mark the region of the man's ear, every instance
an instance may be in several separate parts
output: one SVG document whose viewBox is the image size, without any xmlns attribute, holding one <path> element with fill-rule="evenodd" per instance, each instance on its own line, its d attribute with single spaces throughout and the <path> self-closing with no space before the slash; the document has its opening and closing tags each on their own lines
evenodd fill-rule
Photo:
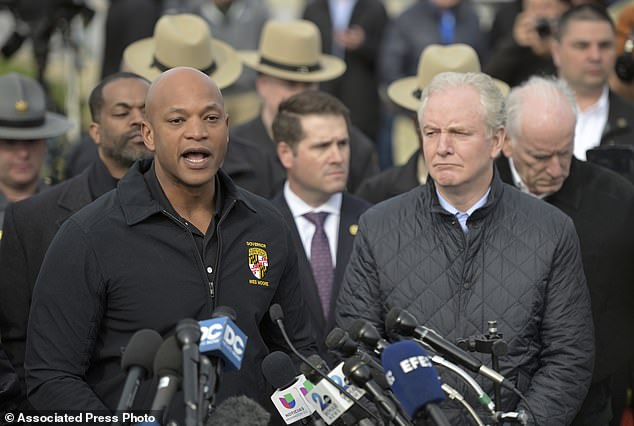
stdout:
<svg viewBox="0 0 634 426">
<path fill-rule="evenodd" d="M 560 42 L 557 40 L 553 38 L 550 43 L 550 49 L 553 62 L 558 69 L 560 66 Z"/>
<path fill-rule="evenodd" d="M 509 136 L 507 134 L 504 139 L 502 151 L 505 157 L 510 158 L 512 157 L 512 142 Z"/>
<path fill-rule="evenodd" d="M 491 152 L 491 158 L 493 159 L 497 158 L 499 154 L 503 147 L 504 142 L 506 135 L 504 128 L 499 128 L 493 136 L 493 144 Z"/>
<path fill-rule="evenodd" d="M 141 124 L 141 133 L 143 137 L 145 145 L 150 152 L 155 152 L 154 132 L 151 126 L 148 122 L 144 120 Z"/>
<path fill-rule="evenodd" d="M 100 145 L 101 141 L 100 140 L 100 134 L 99 130 L 100 124 L 95 122 L 91 122 L 89 126 L 88 131 L 89 135 L 96 145 Z"/>
<path fill-rule="evenodd" d="M 292 168 L 294 160 L 294 153 L 290 145 L 285 142 L 277 142 L 277 155 L 285 169 L 289 169 Z"/>
</svg>

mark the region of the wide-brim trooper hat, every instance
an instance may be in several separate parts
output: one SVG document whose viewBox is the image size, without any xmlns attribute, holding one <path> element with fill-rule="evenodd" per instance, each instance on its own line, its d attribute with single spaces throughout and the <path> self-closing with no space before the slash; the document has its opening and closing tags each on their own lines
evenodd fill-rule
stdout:
<svg viewBox="0 0 634 426">
<path fill-rule="evenodd" d="M 124 50 L 123 59 L 123 68 L 152 80 L 168 69 L 184 66 L 197 69 L 206 74 L 213 80 L 220 89 L 226 88 L 235 82 L 240 76 L 242 72 L 242 64 L 235 50 L 228 44 L 214 38 L 206 21 L 197 15 L 189 14 L 163 15 L 157 22 L 154 28 L 153 37 L 140 40 L 131 44 Z"/>
<path fill-rule="evenodd" d="M 424 49 L 420 57 L 416 76 L 408 77 L 397 80 L 388 86 L 388 97 L 396 104 L 410 111 L 416 111 L 420 105 L 420 100 L 422 92 L 435 76 L 444 72 L 459 72 L 464 73 L 473 72 L 478 73 L 482 71 L 476 51 L 469 45 L 459 43 L 443 46 L 444 45 L 433 44 Z M 492 79 L 505 96 L 509 93 L 510 89 L 507 83 L 500 80 Z"/>
<path fill-rule="evenodd" d="M 322 53 L 321 35 L 317 26 L 312 22 L 305 20 L 294 20 L 289 22 L 268 21 L 262 30 L 258 51 L 238 51 L 239 55 L 245 65 L 263 74 L 287 80 L 301 82 L 321 82 L 334 79 L 345 73 L 346 65 L 343 60 L 335 56 Z"/>
<path fill-rule="evenodd" d="M 46 97 L 44 91 L 38 82 L 28 77 L 14 73 L 0 76 L 0 139 L 19 140 L 38 140 L 56 137 L 68 131 L 73 125 L 63 116 L 46 110 Z"/>
</svg>

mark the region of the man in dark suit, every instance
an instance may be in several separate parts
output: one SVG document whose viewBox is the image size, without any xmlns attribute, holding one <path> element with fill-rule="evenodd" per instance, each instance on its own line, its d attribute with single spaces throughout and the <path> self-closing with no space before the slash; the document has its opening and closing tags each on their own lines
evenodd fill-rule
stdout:
<svg viewBox="0 0 634 426">
<path fill-rule="evenodd" d="M 579 112 L 577 120 L 574 144 L 574 156 L 580 160 L 591 160 L 591 156 L 586 156 L 587 151 L 591 149 L 607 150 L 616 145 L 623 145 L 634 148 L 634 105 L 610 90 L 608 84 L 609 75 L 613 72 L 616 58 L 616 50 L 615 46 L 616 34 L 614 24 L 604 7 L 588 4 L 583 4 L 572 8 L 561 16 L 552 51 L 553 58 L 558 70 L 559 77 L 567 82 L 574 91 Z M 624 175 L 634 179 L 634 171 L 626 171 Z"/>
<path fill-rule="evenodd" d="M 378 90 L 379 81 L 377 60 L 384 30 L 389 20 L 383 3 L 378 0 L 351 0 L 334 2 L 326 0 L 317 0 L 308 4 L 303 14 L 303 18 L 313 22 L 319 27 L 324 51 L 342 58 L 346 63 L 347 68 L 344 74 L 339 78 L 320 84 L 320 89 L 337 97 L 349 108 L 352 122 L 371 138 L 376 140 L 380 118 L 380 102 Z"/>
<path fill-rule="evenodd" d="M 371 205 L 344 191 L 348 175 L 350 155 L 349 138 L 349 114 L 347 108 L 333 96 L 322 92 L 304 92 L 289 98 L 281 103 L 272 128 L 279 158 L 287 172 L 287 180 L 282 191 L 272 201 L 282 213 L 291 228 L 299 260 L 300 281 L 310 315 L 318 332 L 316 339 L 321 357 L 328 358 L 324 343 L 326 334 L 332 329 L 334 306 L 345 269 L 350 255 L 359 216 Z"/>
<path fill-rule="evenodd" d="M 19 377 L 24 390 L 24 372 L 23 368 L 27 323 L 33 288 L 48 246 L 62 223 L 77 211 L 101 195 L 113 189 L 134 161 L 151 155 L 144 145 L 140 129 L 149 81 L 143 77 L 132 73 L 123 72 L 111 75 L 99 83 L 92 91 L 89 101 L 93 121 L 90 126 L 89 132 L 98 149 L 99 157 L 91 166 L 79 175 L 29 199 L 10 205 L 6 212 L 4 236 L 0 249 L 0 331 L 3 340 L 2 344 Z"/>
<path fill-rule="evenodd" d="M 302 20 L 288 22 L 268 21 L 262 32 L 258 51 L 238 51 L 244 64 L 257 71 L 256 89 L 263 103 L 260 116 L 231 130 L 231 139 L 238 137 L 249 142 L 255 147 L 259 147 L 268 154 L 249 166 L 253 168 L 261 168 L 264 162 L 270 163 L 272 176 L 271 181 L 262 184 L 256 193 L 268 198 L 280 191 L 286 177 L 285 171 L 277 158 L 275 144 L 271 138 L 271 126 L 279 105 L 284 100 L 297 93 L 317 90 L 318 83 L 331 80 L 340 76 L 345 70 L 345 64 L 341 59 L 322 53 L 319 29 L 311 22 Z M 351 158 L 347 189 L 352 192 L 368 177 L 378 173 L 378 158 L 373 144 L 357 127 L 351 126 L 350 131 L 350 146 Z M 234 162 L 234 154 L 228 152 L 226 161 Z"/>
<path fill-rule="evenodd" d="M 595 334 L 596 354 L 592 385 L 573 425 L 607 425 L 611 418 L 610 399 L 621 396 L 610 394 L 611 380 L 634 354 L 634 344 L 632 340 L 634 295 L 632 258 L 634 254 L 634 187 L 626 179 L 611 171 L 590 163 L 580 161 L 573 156 L 573 142 L 575 133 L 576 107 L 574 95 L 563 81 L 535 77 L 512 91 L 507 100 L 507 133 L 502 156 L 496 161 L 502 180 L 555 206 L 572 218 L 579 237 L 583 264 L 591 297 Z"/>
</svg>

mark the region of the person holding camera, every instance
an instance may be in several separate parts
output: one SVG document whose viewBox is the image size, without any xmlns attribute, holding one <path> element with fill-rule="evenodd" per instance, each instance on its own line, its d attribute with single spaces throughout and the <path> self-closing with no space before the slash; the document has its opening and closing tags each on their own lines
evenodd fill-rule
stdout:
<svg viewBox="0 0 634 426">
<path fill-rule="evenodd" d="M 501 39 L 484 67 L 484 72 L 495 78 L 505 81 L 511 86 L 516 86 L 526 80 L 533 75 L 556 75 L 556 69 L 553 63 L 550 51 L 550 46 L 559 16 L 569 8 L 570 4 L 568 0 L 523 0 L 523 10 L 516 16 L 511 33 L 505 38 Z"/>
</svg>

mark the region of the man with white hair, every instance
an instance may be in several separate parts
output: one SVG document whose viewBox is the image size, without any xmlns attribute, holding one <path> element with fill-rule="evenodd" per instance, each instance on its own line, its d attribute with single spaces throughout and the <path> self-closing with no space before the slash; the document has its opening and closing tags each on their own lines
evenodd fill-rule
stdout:
<svg viewBox="0 0 634 426">
<path fill-rule="evenodd" d="M 537 424 L 569 424 L 579 409 L 591 380 L 593 357 L 593 332 L 589 297 L 582 266 L 578 240 L 572 221 L 560 211 L 503 183 L 493 167 L 504 141 L 504 97 L 491 78 L 481 73 L 441 73 L 423 91 L 418 115 L 423 143 L 423 149 L 430 177 L 426 184 L 375 206 L 361 216 L 357 235 L 336 308 L 336 323 L 346 329 L 358 318 L 367 320 L 386 333 L 383 320 L 392 308 L 403 308 L 414 314 L 419 324 L 427 325 L 449 341 L 481 334 L 487 330 L 487 321 L 495 320 L 508 345 L 508 355 L 500 357 L 499 372 L 526 397 L 521 403 L 512 392 L 502 393 L 500 411 L 532 410 Z M 464 412 L 456 412 L 454 405 L 447 405 L 445 410 L 453 425 L 472 424 Z M 459 389 L 463 386 L 447 373 L 442 380 Z M 462 394 L 476 405 L 466 388 Z M 492 392 L 490 381 L 483 386 L 486 392 Z"/>
<path fill-rule="evenodd" d="M 540 198 L 564 212 L 573 220 L 580 241 L 582 261 L 591 297 L 596 343 L 596 356 L 592 383 L 585 401 L 573 425 L 607 425 L 612 417 L 610 406 L 610 385 L 612 377 L 632 356 L 634 348 L 631 337 L 633 318 L 631 307 L 634 303 L 632 280 L 634 273 L 631 260 L 634 256 L 634 225 L 631 219 L 634 214 L 634 187 L 626 179 L 611 171 L 599 166 L 579 160 L 573 156 L 577 105 L 574 96 L 564 81 L 534 77 L 522 86 L 514 89 L 507 100 L 507 137 L 503 150 L 505 155 L 496 160 L 501 178 L 525 192 Z"/>
</svg>

